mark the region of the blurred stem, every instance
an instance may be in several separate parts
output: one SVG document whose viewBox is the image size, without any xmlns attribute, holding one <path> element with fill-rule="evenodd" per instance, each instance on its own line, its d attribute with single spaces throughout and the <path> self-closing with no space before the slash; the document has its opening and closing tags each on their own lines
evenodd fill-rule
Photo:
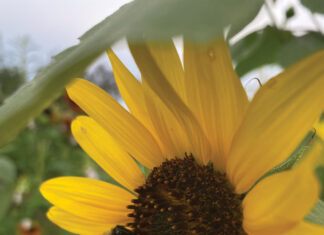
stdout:
<svg viewBox="0 0 324 235">
<path fill-rule="evenodd" d="M 271 7 L 269 3 L 269 0 L 266 0 L 265 3 L 265 8 L 269 17 L 271 20 L 273 24 L 276 28 L 279 28 L 277 23 L 276 20 L 276 19 L 273 12 L 272 11 Z"/>
<path fill-rule="evenodd" d="M 39 185 L 42 181 L 44 174 L 45 161 L 48 149 L 49 149 L 49 143 L 47 140 L 43 140 L 39 142 L 37 146 L 38 158 L 37 160 L 38 164 L 37 169 L 36 180 L 37 188 Z"/>
<path fill-rule="evenodd" d="M 4 56 L 3 42 L 1 32 L 0 35 L 0 68 L 3 64 L 3 59 L 4 61 L 3 54 Z"/>
</svg>

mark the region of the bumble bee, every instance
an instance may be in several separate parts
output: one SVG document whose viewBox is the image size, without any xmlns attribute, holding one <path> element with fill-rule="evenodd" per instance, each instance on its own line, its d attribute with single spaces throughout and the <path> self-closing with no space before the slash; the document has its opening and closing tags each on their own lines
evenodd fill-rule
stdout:
<svg viewBox="0 0 324 235">
<path fill-rule="evenodd" d="M 131 231 L 127 229 L 123 226 L 118 225 L 113 229 L 111 234 L 114 235 L 132 235 L 135 234 Z"/>
</svg>

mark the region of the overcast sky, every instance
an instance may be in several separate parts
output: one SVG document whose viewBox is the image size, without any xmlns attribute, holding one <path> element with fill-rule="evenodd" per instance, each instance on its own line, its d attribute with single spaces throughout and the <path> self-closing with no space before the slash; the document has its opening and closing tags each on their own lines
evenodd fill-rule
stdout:
<svg viewBox="0 0 324 235">
<path fill-rule="evenodd" d="M 0 31 L 5 39 L 15 38 L 20 35 L 28 35 L 38 45 L 43 48 L 47 48 L 51 50 L 61 50 L 78 42 L 77 38 L 94 25 L 98 23 L 111 14 L 124 4 L 131 0 L 0 0 Z"/>
<path fill-rule="evenodd" d="M 78 43 L 78 38 L 85 32 L 93 26 L 98 23 L 117 10 L 121 6 L 132 0 L 0 0 L 0 34 L 2 41 L 2 46 L 6 56 L 10 57 L 10 63 L 17 59 L 13 52 L 13 48 L 20 37 L 28 36 L 32 42 L 31 49 L 35 52 L 30 60 L 35 63 L 30 66 L 31 73 L 30 76 L 33 77 L 36 70 L 41 66 L 48 64 L 52 56 L 69 47 Z"/>
</svg>

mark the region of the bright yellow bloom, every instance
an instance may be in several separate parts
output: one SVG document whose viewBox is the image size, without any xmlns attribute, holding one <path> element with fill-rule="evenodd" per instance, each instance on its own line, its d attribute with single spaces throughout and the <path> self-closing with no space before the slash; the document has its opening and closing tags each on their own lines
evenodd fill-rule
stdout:
<svg viewBox="0 0 324 235">
<path fill-rule="evenodd" d="M 127 69 L 112 51 L 108 52 L 118 87 L 129 112 L 104 91 L 86 80 L 78 79 L 68 87 L 68 94 L 89 116 L 78 117 L 72 124 L 73 135 L 84 150 L 108 173 L 129 191 L 105 182 L 92 179 L 73 177 L 61 177 L 47 181 L 40 188 L 45 198 L 55 205 L 48 212 L 49 219 L 68 231 L 81 234 L 102 234 L 119 225 L 134 227 L 143 234 L 166 234 L 166 231 L 152 232 L 159 228 L 165 228 L 177 234 L 197 233 L 206 234 L 211 231 L 208 222 L 215 223 L 222 221 L 220 231 L 233 231 L 225 217 L 231 216 L 231 204 L 220 211 L 228 214 L 219 218 L 214 217 L 204 218 L 204 214 L 196 215 L 207 210 L 201 205 L 211 199 L 214 208 L 225 205 L 227 198 L 214 199 L 207 197 L 219 190 L 233 195 L 234 201 L 239 203 L 237 214 L 243 218 L 243 223 L 236 221 L 246 233 L 255 235 L 280 234 L 302 235 L 309 234 L 324 234 L 324 228 L 302 220 L 317 202 L 319 194 L 319 184 L 313 172 L 313 165 L 321 149 L 316 145 L 304 160 L 291 170 L 269 176 L 250 189 L 256 181 L 268 171 L 286 159 L 300 143 L 324 108 L 324 66 L 324 51 L 319 52 L 296 64 L 268 82 L 258 92 L 250 103 L 234 70 L 226 43 L 221 39 L 210 45 L 200 46 L 184 42 L 183 67 L 172 42 L 166 45 L 146 44 L 129 45 L 142 76 L 142 82 L 138 81 Z M 199 192 L 212 179 L 220 182 L 223 178 L 217 172 L 224 172 L 235 192 L 231 193 L 231 186 Z M 197 189 L 181 187 L 188 184 L 184 175 L 199 172 L 193 180 Z M 146 180 L 134 159 L 153 170 Z M 182 160 L 186 153 L 192 154 L 196 162 L 192 167 L 190 160 Z M 211 162 L 216 171 L 211 170 L 206 165 Z M 198 207 L 191 204 L 195 199 L 200 203 Z M 236 197 L 247 192 L 243 200 Z M 202 198 L 195 198 L 195 193 L 201 193 Z M 150 221 L 144 228 L 144 221 Z M 157 209 L 152 215 L 146 214 Z M 189 219 L 199 217 L 199 221 Z M 185 200 L 187 194 L 191 196 Z"/>
</svg>

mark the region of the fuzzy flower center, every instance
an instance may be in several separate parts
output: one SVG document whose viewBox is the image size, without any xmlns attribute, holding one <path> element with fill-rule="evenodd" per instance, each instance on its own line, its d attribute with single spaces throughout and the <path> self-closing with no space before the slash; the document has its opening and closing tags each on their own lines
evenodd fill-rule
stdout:
<svg viewBox="0 0 324 235">
<path fill-rule="evenodd" d="M 242 213 L 241 196 L 234 193 L 234 188 L 230 184 L 223 173 L 214 170 L 212 165 L 202 166 L 197 164 L 192 156 L 187 156 L 183 159 L 174 159 L 163 162 L 161 166 L 154 168 L 148 177 L 145 184 L 135 190 L 138 194 L 138 198 L 133 200 L 133 204 L 127 207 L 134 211 L 127 216 L 134 217 L 134 222 L 127 225 L 133 229 L 133 234 L 171 235 L 196 234 L 201 234 L 208 235 L 221 234 L 225 235 L 246 234 L 242 227 Z"/>
</svg>

